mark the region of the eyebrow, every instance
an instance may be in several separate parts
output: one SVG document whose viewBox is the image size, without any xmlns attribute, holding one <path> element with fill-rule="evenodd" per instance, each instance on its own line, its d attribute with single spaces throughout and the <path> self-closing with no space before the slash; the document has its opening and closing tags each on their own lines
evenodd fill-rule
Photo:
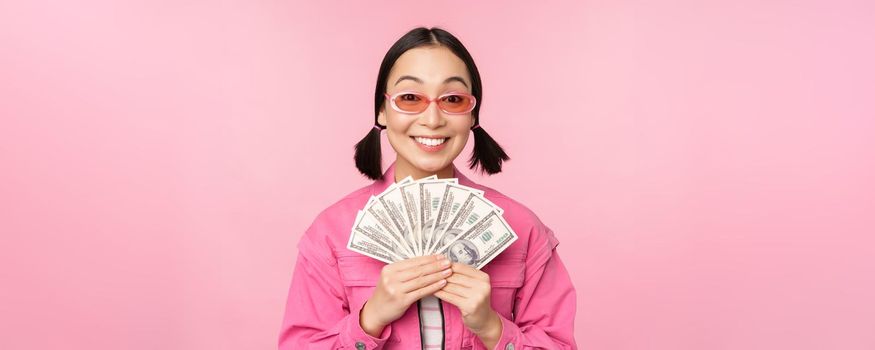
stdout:
<svg viewBox="0 0 875 350">
<path fill-rule="evenodd" d="M 396 82 L 395 85 L 397 85 L 403 80 L 412 80 L 420 84 L 421 84 L 425 83 L 420 79 L 416 77 L 408 75 L 403 75 L 405 76 L 401 76 Z M 444 80 L 443 84 L 446 84 L 452 81 L 457 81 L 463 84 L 466 88 L 470 86 L 464 81 L 464 79 L 458 76 L 453 76 Z"/>
</svg>

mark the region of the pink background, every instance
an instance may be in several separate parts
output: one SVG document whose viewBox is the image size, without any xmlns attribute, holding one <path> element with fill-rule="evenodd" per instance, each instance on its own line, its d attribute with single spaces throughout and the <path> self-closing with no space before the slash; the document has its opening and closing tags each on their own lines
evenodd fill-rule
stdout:
<svg viewBox="0 0 875 350">
<path fill-rule="evenodd" d="M 875 6 L 869 1 L 721 1 L 449 2 L 127 1 L 7 1 L 0 4 L 0 334 L 1 349 L 274 349 L 299 237 L 320 210 L 368 182 L 354 170 L 351 146 L 367 132 L 373 120 L 373 88 L 382 55 L 399 36 L 416 25 L 441 26 L 458 35 L 474 55 L 484 78 L 483 125 L 513 157 L 499 176 L 473 178 L 527 204 L 556 234 L 578 291 L 576 342 L 584 349 L 875 349 L 875 136 Z M 456 162 L 464 168 L 468 149 Z"/>
</svg>

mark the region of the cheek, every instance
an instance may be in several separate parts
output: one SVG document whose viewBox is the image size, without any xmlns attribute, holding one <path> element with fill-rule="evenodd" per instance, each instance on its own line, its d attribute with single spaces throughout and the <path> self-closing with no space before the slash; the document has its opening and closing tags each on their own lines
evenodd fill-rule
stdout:
<svg viewBox="0 0 875 350">
<path fill-rule="evenodd" d="M 464 145 L 465 142 L 470 134 L 471 130 L 470 130 L 473 119 L 472 117 L 466 117 L 458 120 L 454 120 L 452 126 L 457 139 Z"/>
<path fill-rule="evenodd" d="M 406 143 L 408 137 L 404 133 L 395 130 L 387 129 L 387 136 L 389 143 L 394 151 L 397 153 L 406 153 L 405 149 L 408 147 Z"/>
<path fill-rule="evenodd" d="M 465 147 L 466 144 L 469 137 L 469 132 L 468 132 L 463 131 L 456 134 L 455 139 L 453 143 L 453 148 L 461 150 L 461 149 Z"/>
<path fill-rule="evenodd" d="M 403 132 L 407 130 L 411 123 L 406 120 L 411 118 L 405 118 L 398 116 L 391 112 L 387 117 L 387 128 L 393 131 L 399 132 Z"/>
<path fill-rule="evenodd" d="M 403 142 L 407 137 L 407 132 L 412 124 L 412 122 L 408 121 L 404 118 L 393 115 L 387 115 L 387 136 L 392 144 L 395 145 L 399 142 Z"/>
</svg>

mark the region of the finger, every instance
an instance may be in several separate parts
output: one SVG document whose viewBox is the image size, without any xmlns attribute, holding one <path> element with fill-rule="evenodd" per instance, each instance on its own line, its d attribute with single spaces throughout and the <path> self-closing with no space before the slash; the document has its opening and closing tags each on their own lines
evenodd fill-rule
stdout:
<svg viewBox="0 0 875 350">
<path fill-rule="evenodd" d="M 389 265 L 395 271 L 399 271 L 404 270 L 413 266 L 417 266 L 431 262 L 433 262 L 441 258 L 443 256 L 435 254 L 436 255 L 429 255 L 411 258 L 399 261 Z"/>
<path fill-rule="evenodd" d="M 439 290 L 434 292 L 434 296 L 442 300 L 454 305 L 458 307 L 463 304 L 464 298 L 458 295 L 443 290 Z"/>
<path fill-rule="evenodd" d="M 442 279 L 444 279 L 452 274 L 452 270 L 448 268 L 443 270 L 433 273 L 417 277 L 411 280 L 401 283 L 400 290 L 401 290 L 407 293 L 424 287 Z"/>
<path fill-rule="evenodd" d="M 453 263 L 452 266 L 454 273 L 457 273 L 471 277 L 479 280 L 488 279 L 488 274 L 469 265 L 464 264 L 460 263 Z"/>
<path fill-rule="evenodd" d="M 465 275 L 454 273 L 447 278 L 448 282 L 455 284 L 461 285 L 467 287 L 475 287 L 483 283 L 479 280 L 475 279 Z"/>
<path fill-rule="evenodd" d="M 453 283 L 448 280 L 447 283 L 441 290 L 447 292 L 454 294 L 458 296 L 463 299 L 467 299 L 467 296 L 471 294 L 471 288 L 464 286 L 459 284 Z"/>
<path fill-rule="evenodd" d="M 440 280 L 410 292 L 408 294 L 414 301 L 435 293 L 443 288 L 447 283 L 445 279 L 440 279 Z"/>
<path fill-rule="evenodd" d="M 397 273 L 398 281 L 404 282 L 412 280 L 419 277 L 441 271 L 448 268 L 451 263 L 449 259 L 439 259 L 429 263 L 411 267 Z"/>
</svg>

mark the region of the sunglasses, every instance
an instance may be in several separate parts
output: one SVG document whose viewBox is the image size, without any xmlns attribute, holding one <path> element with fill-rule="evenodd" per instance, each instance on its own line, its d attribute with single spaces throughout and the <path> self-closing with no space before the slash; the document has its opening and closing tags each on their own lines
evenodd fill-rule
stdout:
<svg viewBox="0 0 875 350">
<path fill-rule="evenodd" d="M 422 93 L 414 91 L 402 91 L 391 95 L 384 93 L 393 109 L 401 113 L 408 114 L 418 114 L 426 110 L 432 101 L 436 102 L 439 109 L 445 113 L 454 115 L 470 113 L 476 105 L 476 99 L 473 95 L 461 92 L 452 92 L 441 95 L 433 99 Z"/>
</svg>

